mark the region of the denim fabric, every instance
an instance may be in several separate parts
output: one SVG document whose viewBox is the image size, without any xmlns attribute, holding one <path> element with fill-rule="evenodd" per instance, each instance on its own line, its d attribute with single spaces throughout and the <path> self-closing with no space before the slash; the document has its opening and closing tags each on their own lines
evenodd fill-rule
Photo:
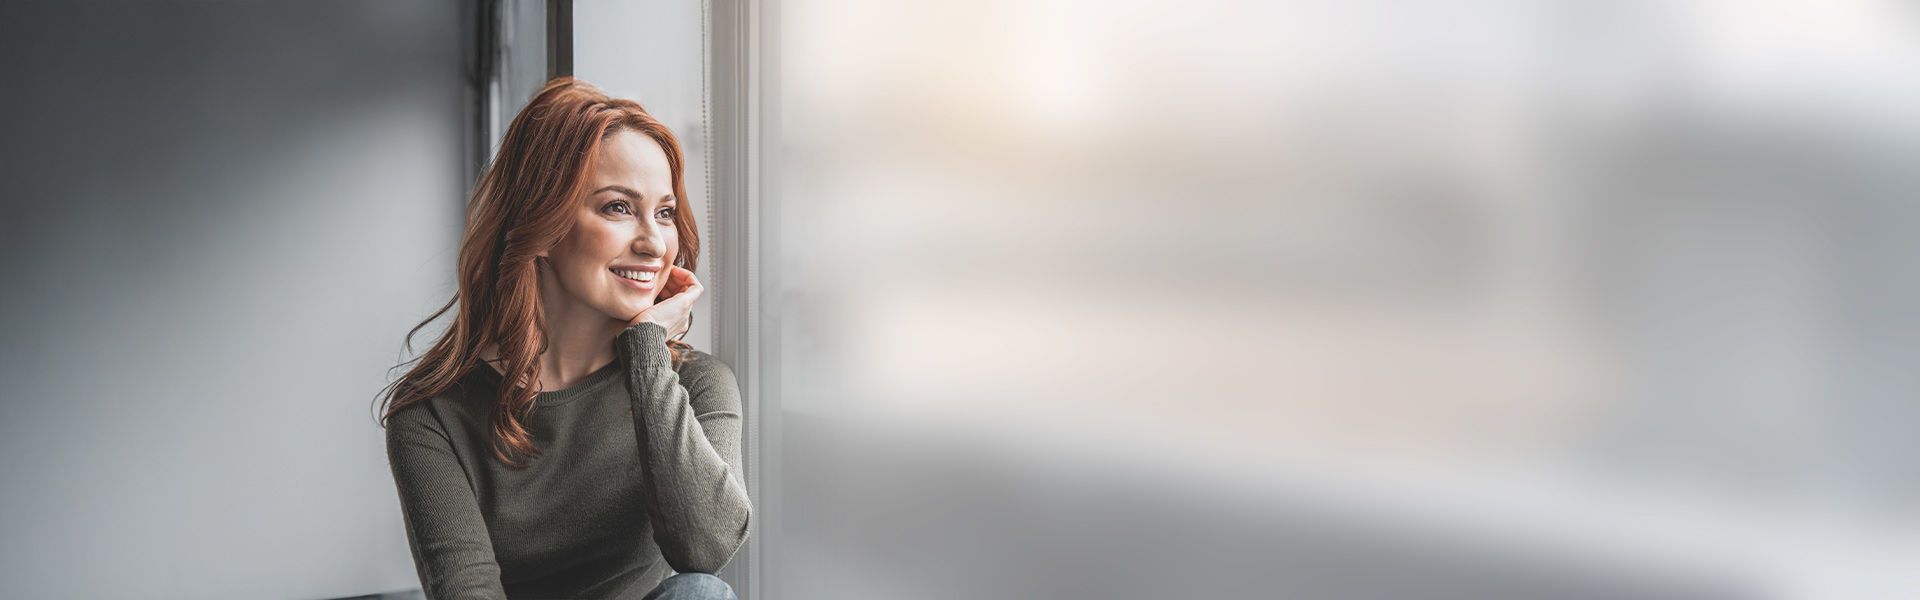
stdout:
<svg viewBox="0 0 1920 600">
<path fill-rule="evenodd" d="M 641 600 L 738 600 L 730 585 L 715 575 L 703 573 L 679 573 L 664 580 Z"/>
</svg>

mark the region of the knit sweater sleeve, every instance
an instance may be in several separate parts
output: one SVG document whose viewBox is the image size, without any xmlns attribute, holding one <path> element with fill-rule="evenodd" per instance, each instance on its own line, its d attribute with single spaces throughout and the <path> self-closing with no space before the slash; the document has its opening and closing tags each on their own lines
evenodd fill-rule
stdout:
<svg viewBox="0 0 1920 600">
<path fill-rule="evenodd" d="M 386 432 L 386 451 L 399 496 L 408 542 L 425 596 L 430 599 L 507 599 L 486 524 L 471 486 L 447 434 L 425 406 L 413 406 L 391 415 Z"/>
<path fill-rule="evenodd" d="M 622 332 L 617 345 L 626 364 L 636 434 L 644 467 L 643 500 L 652 521 L 655 539 L 667 564 L 677 572 L 714 573 L 728 562 L 747 538 L 752 513 L 741 467 L 742 403 L 738 385 L 729 367 L 710 357 L 687 363 L 685 382 L 672 366 L 664 328 L 646 321 Z"/>
</svg>

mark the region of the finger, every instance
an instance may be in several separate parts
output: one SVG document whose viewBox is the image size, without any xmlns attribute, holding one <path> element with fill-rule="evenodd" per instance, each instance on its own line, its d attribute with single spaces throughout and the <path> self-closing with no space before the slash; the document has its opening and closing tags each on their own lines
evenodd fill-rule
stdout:
<svg viewBox="0 0 1920 600">
<path fill-rule="evenodd" d="M 671 293 L 661 297 L 674 297 L 691 292 L 697 293 L 702 289 L 698 280 L 693 277 L 691 273 L 676 267 L 678 269 L 667 288 Z"/>
<path fill-rule="evenodd" d="M 655 305 L 658 307 L 666 307 L 659 310 L 669 311 L 677 313 L 690 311 L 699 294 L 698 290 L 690 290 L 676 295 Z"/>
<path fill-rule="evenodd" d="M 675 296 L 687 289 L 690 272 L 678 266 L 670 266 L 667 276 L 661 285 L 661 294 L 657 297 L 661 300 Z"/>
<path fill-rule="evenodd" d="M 690 270 L 677 266 L 673 268 L 672 279 L 681 285 L 697 285 L 699 282 L 697 276 Z"/>
<path fill-rule="evenodd" d="M 689 306 L 704 293 L 704 287 L 696 283 L 682 290 L 674 296 L 674 299 L 684 299 Z"/>
<path fill-rule="evenodd" d="M 696 277 L 688 270 L 681 268 L 676 268 L 675 276 L 673 280 L 675 284 L 676 293 L 683 293 L 690 289 L 698 287 L 699 283 Z"/>
</svg>

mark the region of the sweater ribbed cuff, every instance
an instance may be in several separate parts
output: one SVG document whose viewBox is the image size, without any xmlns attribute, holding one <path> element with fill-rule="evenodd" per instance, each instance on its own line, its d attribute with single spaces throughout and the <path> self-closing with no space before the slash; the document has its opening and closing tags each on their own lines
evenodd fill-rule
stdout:
<svg viewBox="0 0 1920 600">
<path fill-rule="evenodd" d="M 670 365 L 671 355 L 666 343 L 666 332 L 663 327 L 650 321 L 645 321 L 626 329 L 619 335 L 617 347 L 623 359 L 633 368 L 641 368 L 662 360 Z"/>
</svg>

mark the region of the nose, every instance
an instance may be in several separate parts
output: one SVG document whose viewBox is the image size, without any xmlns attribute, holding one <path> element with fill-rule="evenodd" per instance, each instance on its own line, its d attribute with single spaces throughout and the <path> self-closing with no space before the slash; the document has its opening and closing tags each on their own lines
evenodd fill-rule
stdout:
<svg viewBox="0 0 1920 600">
<path fill-rule="evenodd" d="M 665 246 L 665 229 L 673 226 L 670 224 L 664 225 L 652 220 L 642 220 L 640 226 L 636 228 L 635 237 L 631 244 L 632 250 L 637 254 L 648 257 L 664 257 L 667 250 Z"/>
</svg>

